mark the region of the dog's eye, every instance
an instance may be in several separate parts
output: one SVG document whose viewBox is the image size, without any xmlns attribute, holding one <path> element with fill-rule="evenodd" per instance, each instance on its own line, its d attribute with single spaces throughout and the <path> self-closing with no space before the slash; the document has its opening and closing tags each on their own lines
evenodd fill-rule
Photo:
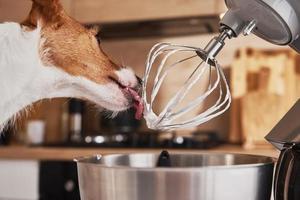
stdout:
<svg viewBox="0 0 300 200">
<path fill-rule="evenodd" d="M 108 76 L 108 77 L 112 82 L 116 83 L 119 87 L 124 88 L 126 87 L 121 83 L 120 82 L 120 81 L 116 79 L 116 78 L 112 76 Z"/>
<path fill-rule="evenodd" d="M 99 35 L 96 35 L 96 37 L 98 44 L 101 44 L 101 39 Z"/>
</svg>

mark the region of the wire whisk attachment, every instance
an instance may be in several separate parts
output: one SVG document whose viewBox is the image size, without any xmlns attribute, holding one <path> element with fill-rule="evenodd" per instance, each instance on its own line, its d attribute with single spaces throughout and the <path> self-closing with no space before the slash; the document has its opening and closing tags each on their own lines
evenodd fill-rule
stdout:
<svg viewBox="0 0 300 200">
<path fill-rule="evenodd" d="M 145 108 L 144 115 L 147 125 L 150 129 L 161 130 L 170 130 L 195 127 L 208 121 L 222 114 L 230 107 L 231 101 L 231 97 L 229 87 L 222 69 L 215 58 L 224 45 L 224 40 L 228 37 L 230 37 L 230 32 L 225 31 L 218 36 L 214 38 L 207 46 L 204 50 L 196 47 L 177 45 L 166 43 L 159 43 L 154 46 L 149 53 L 146 63 L 146 68 L 142 87 L 143 93 L 143 99 Z M 188 63 L 192 59 L 197 59 L 197 63 L 192 72 L 182 86 L 179 87 L 175 95 L 171 97 L 165 107 L 158 114 L 153 110 L 154 102 L 163 83 L 166 78 L 173 75 L 172 70 L 177 67 L 181 67 Z M 205 89 L 205 90 L 194 99 L 182 106 L 182 102 L 189 93 L 193 92 L 193 88 L 203 79 L 209 80 Z M 195 110 L 208 99 L 212 95 L 218 94 L 214 102 L 207 107 L 200 111 L 197 115 L 187 119 L 184 116 Z M 153 84 L 149 84 L 150 75 L 154 70 Z M 150 94 L 146 93 L 150 90 Z"/>
</svg>

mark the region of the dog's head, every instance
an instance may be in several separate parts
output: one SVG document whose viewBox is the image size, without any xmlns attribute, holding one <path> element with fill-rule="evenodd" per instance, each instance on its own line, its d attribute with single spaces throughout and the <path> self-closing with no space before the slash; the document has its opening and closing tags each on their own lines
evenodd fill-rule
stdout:
<svg viewBox="0 0 300 200">
<path fill-rule="evenodd" d="M 103 51 L 96 36 L 98 32 L 95 28 L 88 29 L 67 15 L 59 1 L 60 0 L 34 0 L 30 14 L 23 24 L 25 28 L 32 29 L 39 28 L 41 35 L 39 54 L 45 67 L 52 67 L 57 68 L 66 73 L 66 79 L 63 86 L 57 87 L 57 93 L 67 91 L 66 96 L 76 97 L 89 100 L 109 110 L 116 111 L 122 111 L 132 106 L 135 101 L 132 91 L 137 91 L 141 85 L 139 80 L 131 69 L 115 64 Z M 57 96 L 64 96 L 63 93 Z"/>
</svg>

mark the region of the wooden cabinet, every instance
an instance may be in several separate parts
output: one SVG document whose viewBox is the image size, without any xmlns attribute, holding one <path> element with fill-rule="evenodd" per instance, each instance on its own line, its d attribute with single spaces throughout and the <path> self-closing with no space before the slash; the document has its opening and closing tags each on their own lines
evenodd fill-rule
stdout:
<svg viewBox="0 0 300 200">
<path fill-rule="evenodd" d="M 132 0 L 128 1 L 120 0 L 61 0 L 67 12 L 78 20 L 85 23 L 91 23 L 95 22 L 99 23 L 104 22 L 108 22 L 140 20 L 164 18 L 182 17 L 200 15 L 206 16 L 207 15 L 214 15 L 219 14 L 225 11 L 225 7 L 224 0 L 150 0 Z M 21 21 L 25 19 L 31 7 L 31 0 L 0 0 L 0 22 L 7 21 Z"/>
<path fill-rule="evenodd" d="M 12 21 L 19 22 L 25 20 L 29 12 L 30 12 L 32 1 L 28 0 L 0 0 L 0 22 Z M 69 14 L 71 14 L 71 4 L 72 0 L 61 0 L 62 4 L 63 2 L 64 7 Z"/>
<path fill-rule="evenodd" d="M 29 12 L 31 7 L 31 1 L 27 0 L 16 0 L 18 1 L 12 0 L 0 0 L 0 22 L 10 21 L 14 21 L 19 22 L 25 19 Z"/>
<path fill-rule="evenodd" d="M 118 0 L 73 0 L 73 13 L 74 17 L 83 22 L 103 22 L 122 21 L 141 20 L 150 19 L 165 18 L 180 17 L 200 15 L 212 15 L 216 14 L 221 13 L 224 7 L 223 0 L 154 0 L 132 0 L 128 1 Z"/>
</svg>

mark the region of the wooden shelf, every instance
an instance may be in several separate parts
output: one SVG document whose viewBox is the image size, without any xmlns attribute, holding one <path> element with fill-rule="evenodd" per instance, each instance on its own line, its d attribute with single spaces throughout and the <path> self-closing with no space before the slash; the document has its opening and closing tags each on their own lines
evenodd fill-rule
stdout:
<svg viewBox="0 0 300 200">
<path fill-rule="evenodd" d="M 9 147 L 0 147 L 0 160 L 54 160 L 63 160 L 70 161 L 76 158 L 81 157 L 98 154 L 104 155 L 106 154 L 133 153 L 160 152 L 160 149 L 146 149 L 112 148 L 55 148 L 37 147 L 15 146 Z M 170 152 L 177 153 L 192 153 L 215 152 L 222 152 L 235 153 L 250 154 L 263 155 L 267 156 L 276 157 L 280 154 L 278 151 L 272 148 L 260 148 L 248 150 L 244 149 L 239 146 L 230 146 L 226 145 L 215 149 L 207 150 L 170 150 Z"/>
</svg>

